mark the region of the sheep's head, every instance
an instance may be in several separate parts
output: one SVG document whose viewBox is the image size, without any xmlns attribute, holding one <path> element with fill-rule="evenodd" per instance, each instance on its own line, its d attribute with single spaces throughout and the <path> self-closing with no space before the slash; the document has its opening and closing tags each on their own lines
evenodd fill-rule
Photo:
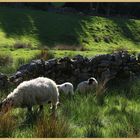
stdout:
<svg viewBox="0 0 140 140">
<path fill-rule="evenodd" d="M 2 101 L 0 104 L 0 110 L 1 112 L 2 105 Z"/>
<path fill-rule="evenodd" d="M 60 91 L 60 87 L 61 86 L 57 85 L 58 90 Z"/>
<path fill-rule="evenodd" d="M 59 91 L 59 92 L 63 92 L 60 85 L 57 85 L 57 87 Z"/>
<path fill-rule="evenodd" d="M 92 77 L 88 79 L 88 84 L 91 85 L 97 85 L 98 83 L 96 79 Z"/>
<path fill-rule="evenodd" d="M 14 103 L 13 99 L 9 98 L 7 98 L 3 100 L 0 104 L 0 114 L 3 114 L 9 111 L 13 105 Z"/>
</svg>

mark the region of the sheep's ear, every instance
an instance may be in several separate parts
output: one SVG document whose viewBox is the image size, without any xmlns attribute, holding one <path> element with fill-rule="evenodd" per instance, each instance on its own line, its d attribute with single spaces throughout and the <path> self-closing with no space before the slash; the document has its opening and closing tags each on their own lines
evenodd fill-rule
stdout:
<svg viewBox="0 0 140 140">
<path fill-rule="evenodd" d="M 2 104 L 4 103 L 0 102 L 0 111 L 2 107 Z"/>
<path fill-rule="evenodd" d="M 7 99 L 3 101 L 1 107 L 1 109 L 0 110 L 5 113 L 10 109 L 12 108 L 10 107 L 12 107 L 14 102 L 13 101 L 12 99 Z"/>
<path fill-rule="evenodd" d="M 89 80 L 88 78 L 88 83 L 89 85 L 93 83 L 94 81 L 94 80 L 90 78 Z"/>
<path fill-rule="evenodd" d="M 57 106 L 61 106 L 63 104 L 59 102 L 57 105 Z"/>
<path fill-rule="evenodd" d="M 9 106 L 12 107 L 14 103 L 14 101 L 15 100 L 11 99 L 9 101 Z"/>
</svg>

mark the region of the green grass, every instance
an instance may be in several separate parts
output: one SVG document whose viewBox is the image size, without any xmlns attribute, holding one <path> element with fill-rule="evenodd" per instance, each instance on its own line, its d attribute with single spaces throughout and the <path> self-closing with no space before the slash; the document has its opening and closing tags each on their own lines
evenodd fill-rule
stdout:
<svg viewBox="0 0 140 140">
<path fill-rule="evenodd" d="M 46 45 L 52 48 L 58 45 L 64 44 L 65 45 L 80 45 L 85 47 L 93 51 L 98 49 L 100 50 L 107 51 L 114 48 L 123 46 L 129 49 L 139 49 L 140 45 L 140 20 L 129 19 L 119 18 L 106 18 L 94 16 L 80 16 L 73 14 L 66 15 L 53 13 L 50 13 L 43 11 L 34 10 L 7 8 L 0 7 L 0 41 L 1 39 L 0 45 L 0 49 L 10 47 L 19 41 L 25 43 L 32 44 L 32 47 L 38 47 Z M 109 38 L 107 44 L 104 38 Z M 94 41 L 99 37 L 99 42 Z"/>
<path fill-rule="evenodd" d="M 101 106 L 97 100 L 94 92 L 92 93 L 87 93 L 87 95 L 81 95 L 76 92 L 74 98 L 67 99 L 69 98 L 61 94 L 60 98 L 61 106 L 59 106 L 56 115 L 56 117 L 52 118 L 53 117 L 50 113 L 49 109 L 49 105 L 45 105 L 45 109 L 43 114 L 38 113 L 35 106 L 33 114 L 26 114 L 26 109 L 12 109 L 12 117 L 10 114 L 11 122 L 16 119 L 16 124 L 14 124 L 14 129 L 13 133 L 9 127 L 8 127 L 10 123 L 6 124 L 5 123 L 5 127 L 0 127 L 7 130 L 11 133 L 7 136 L 8 133 L 5 133 L 1 136 L 12 137 L 23 137 L 21 138 L 30 137 L 106 137 L 115 137 L 113 138 L 122 137 L 140 137 L 140 109 L 139 111 L 140 105 L 140 98 L 139 94 L 140 80 L 129 83 L 126 85 L 120 86 L 116 84 L 117 88 L 109 88 L 104 94 L 104 102 Z M 2 92 L 4 98 L 9 91 L 5 92 Z M 55 120 L 54 125 L 52 121 L 52 120 Z"/>
<path fill-rule="evenodd" d="M 8 55 L 12 59 L 12 63 L 7 63 L 7 66 L 0 66 L 0 71 L 9 75 L 15 72 L 20 65 L 30 62 L 30 60 L 35 58 L 43 48 L 49 48 L 56 58 L 67 56 L 71 57 L 77 54 L 80 54 L 87 57 L 91 57 L 97 54 L 109 53 L 118 48 L 126 48 L 131 52 L 135 51 L 139 53 L 140 47 L 140 20 L 116 18 L 107 18 L 92 16 L 86 17 L 71 14 L 67 15 L 58 14 L 42 11 L 22 9 L 6 8 L 0 7 L 0 53 Z M 87 93 L 87 95 L 82 95 L 75 93 L 74 99 L 68 99 L 68 97 L 61 95 L 60 100 L 62 104 L 58 107 L 56 121 L 57 126 L 52 129 L 51 126 L 51 117 L 49 109 L 49 105 L 45 105 L 44 114 L 38 114 L 36 106 L 33 115 L 26 113 L 26 109 L 13 109 L 10 116 L 1 119 L 0 124 L 0 131 L 1 129 L 0 137 L 16 137 L 20 138 L 35 137 L 50 137 L 48 136 L 57 137 L 140 137 L 140 109 L 139 111 L 140 105 L 140 81 L 135 81 L 131 83 L 122 81 L 113 82 L 113 80 L 112 83 L 108 90 L 105 92 L 102 104 L 97 99 L 95 93 Z M 76 50 L 66 50 L 64 46 L 62 51 L 56 48 L 62 45 L 67 46 L 66 49 L 70 46 L 74 46 L 75 47 L 82 46 L 86 49 L 84 51 Z M 15 88 L 10 86 L 7 90 L 0 90 L 0 94 L 1 100 Z M 14 45 L 19 42 L 25 44 L 29 44 L 30 48 L 14 48 Z M 57 133 L 59 129 L 61 133 Z M 42 127 L 39 125 L 43 123 Z M 38 120 L 39 117 L 42 120 Z M 7 118 L 10 121 L 6 121 Z M 63 123 L 65 124 L 63 128 Z"/>
</svg>

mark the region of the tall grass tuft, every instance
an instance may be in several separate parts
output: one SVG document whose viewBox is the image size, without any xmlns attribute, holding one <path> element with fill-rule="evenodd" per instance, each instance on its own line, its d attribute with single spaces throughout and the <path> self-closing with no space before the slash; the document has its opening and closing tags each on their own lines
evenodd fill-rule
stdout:
<svg viewBox="0 0 140 140">
<path fill-rule="evenodd" d="M 9 54 L 0 53 L 0 66 L 6 66 L 12 63 L 13 61 L 13 59 L 11 55 Z"/>
<path fill-rule="evenodd" d="M 35 55 L 32 59 L 41 59 L 46 60 L 54 58 L 54 56 L 53 52 L 48 49 L 47 50 L 43 49 L 39 52 L 39 53 Z"/>
<path fill-rule="evenodd" d="M 15 120 L 13 118 L 11 112 L 9 112 L 1 116 L 0 123 L 0 137 L 11 137 L 13 132 L 16 128 L 16 124 L 17 125 Z"/>
<path fill-rule="evenodd" d="M 67 50 L 80 51 L 85 51 L 90 50 L 82 46 L 70 45 L 56 45 L 55 48 L 57 50 Z"/>
<path fill-rule="evenodd" d="M 98 117 L 93 118 L 93 121 L 88 124 L 85 130 L 85 137 L 93 138 L 97 138 L 102 136 L 101 129 L 100 129 L 102 126 L 102 124 Z"/>
<path fill-rule="evenodd" d="M 35 127 L 35 137 L 46 138 L 53 138 L 60 137 L 58 138 L 62 137 L 66 137 L 70 136 L 71 132 L 70 126 L 68 122 L 63 118 L 56 118 L 55 115 L 44 115 L 40 118 L 39 118 Z"/>
<path fill-rule="evenodd" d="M 100 82 L 96 89 L 96 97 L 98 104 L 102 105 L 104 103 L 104 99 L 105 93 L 107 89 L 106 87 L 106 83 L 102 82 Z"/>
<path fill-rule="evenodd" d="M 16 42 L 13 47 L 13 48 L 17 49 L 26 48 L 31 48 L 33 46 L 29 43 L 17 42 Z"/>
<path fill-rule="evenodd" d="M 19 67 L 27 62 L 27 60 L 23 58 L 18 58 L 16 61 L 16 65 L 15 63 L 16 68 L 20 68 Z"/>
</svg>

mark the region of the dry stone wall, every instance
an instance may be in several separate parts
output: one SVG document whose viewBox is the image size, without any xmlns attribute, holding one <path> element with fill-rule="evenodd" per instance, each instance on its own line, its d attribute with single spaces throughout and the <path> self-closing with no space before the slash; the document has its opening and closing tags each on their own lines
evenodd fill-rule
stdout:
<svg viewBox="0 0 140 140">
<path fill-rule="evenodd" d="M 66 57 L 58 59 L 54 58 L 47 61 L 45 61 L 41 59 L 37 60 L 33 60 L 28 64 L 22 65 L 17 71 L 17 72 L 10 77 L 10 81 L 17 84 L 25 80 L 27 80 L 38 77 L 39 76 L 44 76 L 52 79 L 56 81 L 56 83 L 60 84 L 67 81 L 77 84 L 82 81 L 87 79 L 92 76 L 93 77 L 97 78 L 98 81 L 103 80 L 107 77 L 111 79 L 116 77 L 118 78 L 129 79 L 139 75 L 140 71 L 140 55 L 137 56 L 130 54 L 126 51 L 119 51 L 121 52 L 116 52 L 111 54 L 107 54 L 97 55 L 91 58 L 84 57 L 80 55 L 78 55 L 72 58 Z"/>
</svg>

